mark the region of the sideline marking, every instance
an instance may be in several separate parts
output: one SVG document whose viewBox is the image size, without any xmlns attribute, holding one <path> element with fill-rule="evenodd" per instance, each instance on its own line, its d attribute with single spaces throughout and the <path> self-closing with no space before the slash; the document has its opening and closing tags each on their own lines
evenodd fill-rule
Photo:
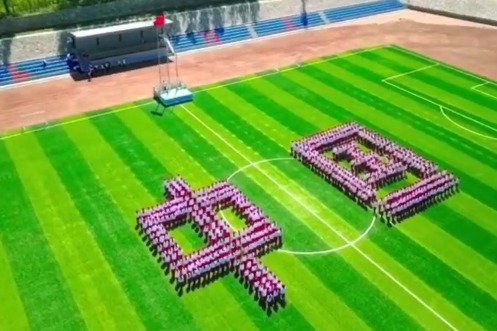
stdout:
<svg viewBox="0 0 497 331">
<path fill-rule="evenodd" d="M 315 251 L 296 251 L 292 250 L 278 249 L 276 252 L 295 255 L 321 255 L 333 253 L 347 248 L 357 243 L 368 235 L 370 231 L 373 227 L 375 223 L 376 218 L 374 215 L 367 229 L 358 237 L 351 241 L 351 242 L 338 247 L 325 250 Z M 261 160 L 254 162 L 252 162 L 238 169 L 232 174 L 226 180 L 230 181 L 233 177 L 249 168 L 251 168 L 263 163 L 268 163 L 278 161 L 297 161 L 292 157 L 282 157 L 278 158 L 274 158 Z M 220 210 L 220 213 L 225 221 L 227 222 L 232 229 L 235 230 L 235 227 L 227 219 L 224 214 L 223 210 Z"/>
<path fill-rule="evenodd" d="M 381 46 L 349 52 L 342 55 L 339 55 L 328 58 L 310 62 L 306 62 L 299 67 L 295 66 L 295 65 L 279 71 L 275 71 L 249 77 L 244 79 L 240 79 L 233 82 L 213 86 L 209 88 L 202 89 L 192 92 L 195 94 L 221 88 L 254 80 L 284 72 L 295 70 L 300 68 L 335 60 L 336 59 L 340 59 L 367 52 L 371 52 L 377 50 L 392 47 L 392 45 L 385 45 Z M 121 108 L 85 116 L 74 120 L 59 122 L 40 128 L 30 129 L 17 133 L 4 136 L 0 136 L 0 140 L 6 140 L 25 134 L 33 133 L 65 125 L 72 124 L 106 115 L 118 113 L 120 112 L 158 103 L 152 100 L 131 106 Z"/>
<path fill-rule="evenodd" d="M 466 131 L 471 133 L 488 139 L 495 140 L 497 141 L 497 138 L 495 137 L 489 136 L 475 131 L 467 128 L 451 119 L 444 111 L 444 107 L 440 106 L 440 110 L 443 116 L 450 122 L 454 125 Z"/>
<path fill-rule="evenodd" d="M 429 99 L 418 94 L 414 92 L 404 88 L 389 81 L 393 78 L 397 78 L 403 76 L 396 75 L 382 80 L 382 82 L 387 84 L 393 87 L 409 94 L 432 104 L 438 107 L 441 111 L 443 116 L 447 118 L 446 114 L 443 110 L 449 111 L 453 113 L 469 120 L 481 126 L 491 130 L 497 132 L 497 128 L 495 128 L 479 121 L 469 116 L 463 114 L 450 108 L 443 106 L 437 102 Z M 416 70 L 418 71 L 428 69 L 436 65 L 430 65 Z M 488 136 L 477 134 L 490 139 L 495 139 Z M 471 130 L 464 128 L 464 129 L 469 132 L 476 133 Z M 413 72 L 413 70 L 404 74 L 404 76 Z M 453 122 L 450 118 L 449 121 Z"/>
<path fill-rule="evenodd" d="M 391 76 L 382 80 L 383 81 L 387 81 L 389 80 L 398 78 L 412 74 L 416 72 L 418 72 L 429 69 L 435 67 L 440 66 L 440 63 L 436 63 L 436 64 L 429 65 L 416 69 L 403 73 Z"/>
<path fill-rule="evenodd" d="M 368 255 L 355 245 L 351 245 L 349 246 L 390 279 L 402 289 L 417 301 L 451 329 L 455 331 L 459 330 L 455 327 L 429 305 L 420 298 L 408 288 L 404 285 Z M 263 175 L 291 197 L 294 201 L 308 211 L 327 227 L 343 240 L 346 244 L 352 244 L 343 234 L 338 231 L 323 219 L 313 210 L 307 206 L 273 178 L 265 172 L 257 165 L 254 167 Z M 218 133 L 185 107 L 184 105 L 180 105 L 186 112 L 224 143 L 241 157 L 250 163 L 252 161 L 231 144 Z"/>
<path fill-rule="evenodd" d="M 391 47 L 395 48 L 395 49 L 410 55 L 414 56 L 427 62 L 431 62 L 433 64 L 437 64 L 443 66 L 447 68 L 463 74 L 470 77 L 477 79 L 484 83 L 483 85 L 490 83 L 494 83 L 492 81 L 486 78 L 477 75 L 472 73 L 448 64 L 442 63 L 414 52 L 395 45 L 391 45 Z"/>
<path fill-rule="evenodd" d="M 471 87 L 471 89 L 476 89 L 482 86 L 489 84 L 488 80 L 487 82 L 485 82 L 480 84 L 474 85 L 476 86 Z"/>
</svg>

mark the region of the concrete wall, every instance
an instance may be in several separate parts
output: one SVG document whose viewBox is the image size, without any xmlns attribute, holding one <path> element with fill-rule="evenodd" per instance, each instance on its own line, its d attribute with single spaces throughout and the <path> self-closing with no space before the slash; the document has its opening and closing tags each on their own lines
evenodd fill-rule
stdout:
<svg viewBox="0 0 497 331">
<path fill-rule="evenodd" d="M 40 30 L 59 26 L 73 26 L 90 22 L 106 20 L 114 20 L 119 17 L 127 17 L 139 14 L 148 13 L 153 13 L 165 10 L 184 10 L 204 6 L 235 3 L 252 0 L 186 0 L 174 1 L 152 0 L 114 0 L 114 1 L 93 6 L 77 7 L 69 8 L 47 13 L 18 17 L 7 18 L 0 20 L 0 33 L 5 35 L 9 34 Z"/>
<path fill-rule="evenodd" d="M 493 24 L 497 24 L 497 0 L 399 0 L 403 3 L 412 8 L 429 12 L 442 14 L 455 17 L 472 20 L 485 23 Z"/>
<path fill-rule="evenodd" d="M 372 2 L 376 0 L 262 0 L 257 2 L 249 2 L 228 6 L 212 7 L 194 11 L 180 12 L 166 12 L 168 17 L 174 21 L 173 30 L 177 33 L 184 33 L 192 31 L 203 31 L 217 27 L 243 24 L 273 18 L 299 14 L 304 11 L 308 12 L 362 3 Z M 0 64 L 11 63 L 29 59 L 52 56 L 66 53 L 67 37 L 67 31 L 52 31 L 35 34 L 25 35 L 0 40 Z M 122 0 L 118 9 L 114 8 L 114 17 L 118 15 L 122 16 L 122 8 L 127 7 L 122 4 L 128 1 L 137 3 L 137 0 Z M 140 0 L 146 3 L 158 0 Z M 104 10 L 101 5 L 97 10 Z M 0 32 L 3 27 L 0 23 Z M 185 2 L 194 0 L 181 0 Z"/>
</svg>

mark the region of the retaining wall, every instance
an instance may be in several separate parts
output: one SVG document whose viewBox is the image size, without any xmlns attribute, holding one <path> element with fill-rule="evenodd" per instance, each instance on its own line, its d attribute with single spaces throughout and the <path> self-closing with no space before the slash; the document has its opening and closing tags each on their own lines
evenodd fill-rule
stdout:
<svg viewBox="0 0 497 331">
<path fill-rule="evenodd" d="M 416 10 L 424 11 L 437 14 L 474 21 L 487 24 L 497 25 L 497 0 L 400 0 L 400 2 L 404 3 L 410 8 Z"/>
<path fill-rule="evenodd" d="M 208 30 L 218 27 L 245 24 L 263 20 L 325 9 L 376 1 L 374 0 L 263 0 L 261 1 L 248 2 L 227 6 L 211 7 L 198 10 L 182 12 L 166 12 L 167 17 L 173 20 L 173 31 L 177 33 L 183 33 Z M 25 60 L 62 54 L 66 53 L 67 34 L 68 30 L 64 30 L 25 35 L 0 40 L 0 64 L 10 63 Z M 157 4 L 158 0 L 119 0 L 119 7 L 114 7 L 113 17 L 123 16 L 122 12 L 130 9 L 122 9 L 128 5 L 132 8 L 137 8 L 130 4 L 144 3 L 144 7 L 153 3 Z M 89 7 L 84 9 L 96 16 L 97 11 L 107 10 L 101 5 L 97 8 Z M 0 31 L 8 27 L 4 25 L 4 20 L 0 20 Z M 195 0 L 180 0 L 191 2 Z"/>
</svg>

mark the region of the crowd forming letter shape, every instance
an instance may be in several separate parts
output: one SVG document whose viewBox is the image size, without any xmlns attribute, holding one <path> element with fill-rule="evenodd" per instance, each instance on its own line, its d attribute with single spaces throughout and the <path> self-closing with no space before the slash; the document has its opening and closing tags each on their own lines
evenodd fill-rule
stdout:
<svg viewBox="0 0 497 331">
<path fill-rule="evenodd" d="M 459 180 L 447 171 L 438 169 L 437 165 L 407 148 L 398 145 L 389 139 L 354 122 L 350 122 L 306 137 L 291 143 L 291 154 L 301 162 L 363 206 L 373 208 L 376 214 L 385 219 L 390 223 L 402 220 L 447 198 L 458 190 Z M 382 198 L 378 198 L 378 190 L 387 185 L 406 178 L 408 171 L 420 178 L 417 182 L 408 186 L 389 193 Z M 346 169 L 338 163 L 342 160 L 349 161 L 350 169 Z M 358 142 L 371 150 L 366 152 L 359 148 Z M 327 157 L 324 153 L 332 151 L 332 157 Z"/>
<path fill-rule="evenodd" d="M 254 292 L 256 297 L 265 308 L 275 307 L 279 303 L 284 304 L 285 286 L 258 258 L 282 246 L 282 230 L 271 220 L 234 185 L 226 181 L 220 181 L 205 188 L 193 191 L 183 178 L 177 177 L 164 182 L 166 202 L 140 211 L 137 216 L 138 227 L 159 257 L 167 271 L 171 271 L 177 290 L 181 291 L 184 286 L 193 289 L 228 273 L 233 272 L 244 283 L 248 285 L 250 293 Z M 172 237 L 169 232 L 175 228 L 186 224 L 190 223 L 196 231 L 200 232 L 206 243 L 204 247 L 189 254 L 185 254 L 180 246 Z M 245 221 L 246 227 L 236 232 L 232 231 L 226 220 L 218 217 L 217 211 L 231 207 Z"/>
<path fill-rule="evenodd" d="M 181 176 L 164 181 L 164 186 L 166 201 L 154 207 L 141 210 L 137 215 L 138 228 L 159 258 L 166 270 L 171 272 L 179 292 L 185 286 L 192 289 L 229 273 L 234 273 L 254 294 L 264 308 L 275 308 L 279 303 L 284 304 L 286 287 L 258 258 L 282 246 L 282 230 L 271 220 L 234 185 L 226 181 L 220 181 L 194 192 Z M 439 170 L 437 165 L 407 148 L 398 145 L 387 138 L 354 122 L 350 122 L 306 137 L 291 143 L 291 153 L 294 157 L 363 206 L 373 208 L 376 214 L 390 222 L 400 220 L 445 199 L 458 190 L 459 180 L 449 172 Z M 188 222 L 204 239 L 207 245 L 187 255 L 169 233 L 170 231 Z M 389 193 L 382 198 L 378 198 L 378 189 L 406 177 L 408 171 L 414 174 L 420 179 L 413 184 Z M 245 221 L 246 227 L 236 232 L 232 230 L 226 220 L 218 218 L 217 211 L 230 207 Z M 338 163 L 342 160 L 348 160 L 351 169 L 344 168 Z M 367 147 L 371 151 L 363 151 L 357 143 Z M 332 151 L 332 158 L 325 155 L 327 151 Z"/>
</svg>

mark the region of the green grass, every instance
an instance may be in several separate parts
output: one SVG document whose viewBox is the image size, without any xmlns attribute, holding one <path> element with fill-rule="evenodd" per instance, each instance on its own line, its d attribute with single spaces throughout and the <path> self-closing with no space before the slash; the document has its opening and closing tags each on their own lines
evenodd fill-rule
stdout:
<svg viewBox="0 0 497 331">
<path fill-rule="evenodd" d="M 147 100 L 106 110 L 105 117 L 89 113 L 47 129 L 40 126 L 24 132 L 5 133 L 0 140 L 0 182 L 3 194 L 0 203 L 0 330 L 305 330 L 497 330 L 497 253 L 497 98 L 497 89 L 493 81 L 473 89 L 487 80 L 444 64 L 432 66 L 433 60 L 394 46 L 326 58 L 282 72 L 269 72 L 197 89 L 193 103 L 167 111 L 161 118 L 151 114 L 156 105 Z M 461 180 L 461 193 L 391 229 L 377 221 L 364 238 L 351 247 L 320 255 L 297 255 L 274 251 L 261 259 L 288 287 L 288 306 L 268 317 L 232 275 L 194 292 L 179 296 L 134 228 L 136 210 L 162 201 L 162 179 L 181 174 L 195 189 L 230 176 L 251 162 L 275 159 L 236 173 L 231 180 L 283 228 L 284 250 L 303 253 L 331 250 L 359 237 L 371 226 L 372 216 L 295 160 L 287 158 L 291 141 L 352 119 L 410 148 L 456 174 Z M 204 244 L 188 224 L 175 230 L 173 236 L 188 252 Z M 244 223 L 229 209 L 223 213 L 233 227 L 242 228 Z M 383 188 L 381 194 L 417 180 L 410 174 L 408 179 Z M 383 78 L 399 76 L 384 83 Z M 439 105 L 447 109 L 442 115 Z"/>
<path fill-rule="evenodd" d="M 190 223 L 185 224 L 187 225 L 180 226 L 168 232 L 173 238 L 173 239 L 177 241 L 182 248 L 185 253 L 188 254 L 196 250 L 200 249 L 204 246 L 204 241 L 194 230 Z"/>
<path fill-rule="evenodd" d="M 378 190 L 378 196 L 381 197 L 386 196 L 386 195 L 403 187 L 405 187 L 414 183 L 419 179 L 414 175 L 409 172 L 408 171 L 406 178 L 392 183 L 386 186 L 385 186 Z"/>
<path fill-rule="evenodd" d="M 245 227 L 246 226 L 245 221 L 234 212 L 232 208 L 226 208 L 224 209 L 218 213 L 218 215 L 221 219 L 225 218 L 232 228 L 232 229 L 239 230 Z"/>
</svg>

